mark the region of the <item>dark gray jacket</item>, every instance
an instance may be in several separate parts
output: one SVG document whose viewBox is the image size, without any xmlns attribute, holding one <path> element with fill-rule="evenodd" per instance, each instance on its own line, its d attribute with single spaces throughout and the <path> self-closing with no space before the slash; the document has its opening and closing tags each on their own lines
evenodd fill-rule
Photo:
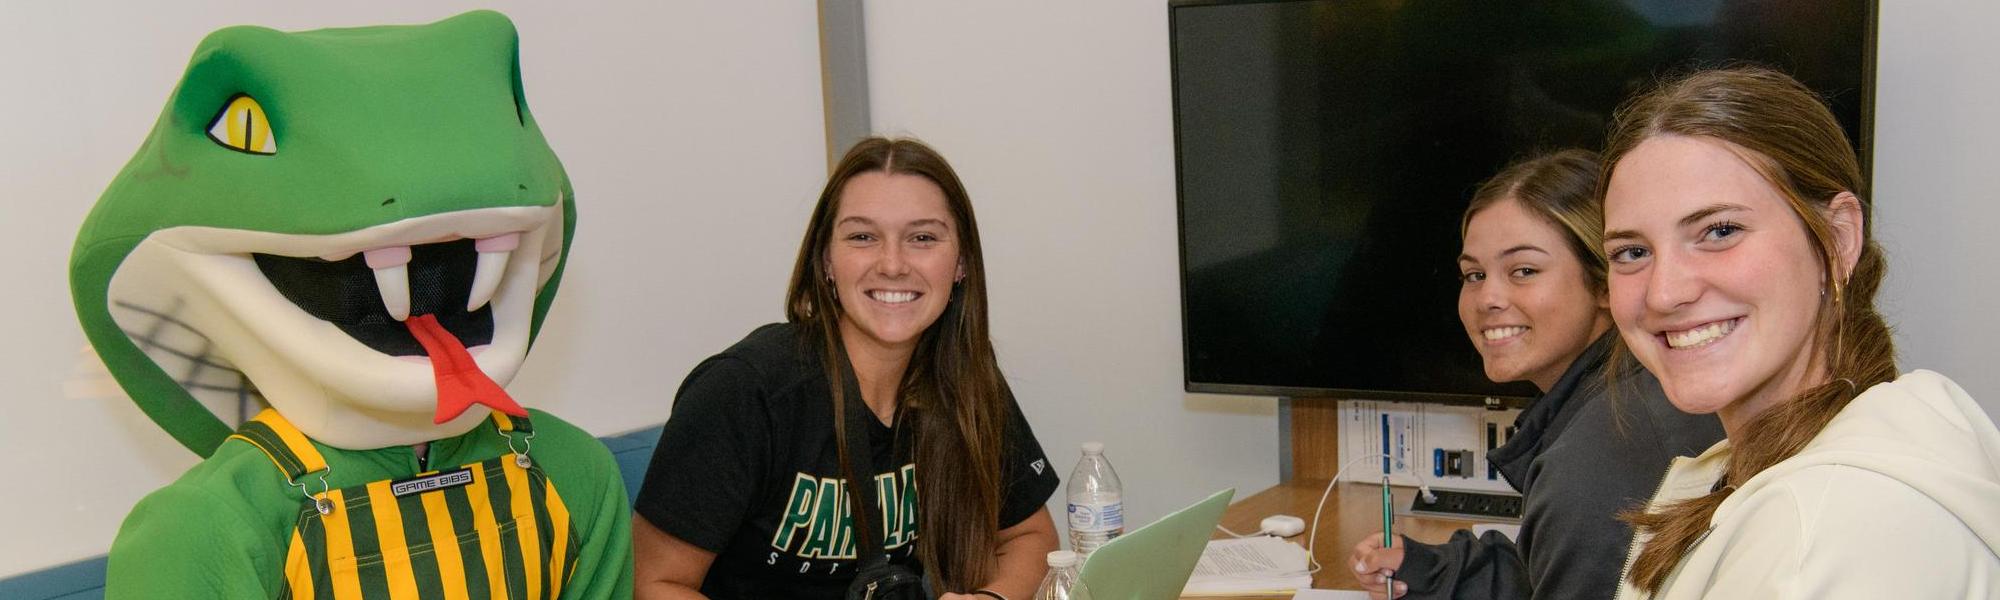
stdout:
<svg viewBox="0 0 2000 600">
<path fill-rule="evenodd" d="M 1396 578 L 1410 587 L 1406 598 L 1517 598 L 1580 599 L 1613 597 L 1633 531 L 1615 516 L 1622 510 L 1644 504 L 1655 491 L 1673 457 L 1698 455 L 1724 436 L 1715 416 L 1683 414 L 1668 403 L 1654 376 L 1633 364 L 1617 379 L 1618 393 L 1607 393 L 1605 373 L 1615 332 L 1608 332 L 1579 356 L 1550 390 L 1530 404 L 1516 420 L 1516 434 L 1487 458 L 1525 498 L 1518 543 L 1494 532 L 1476 538 L 1467 530 L 1457 531 L 1447 543 L 1432 545 L 1406 541 L 1406 555 Z"/>
</svg>

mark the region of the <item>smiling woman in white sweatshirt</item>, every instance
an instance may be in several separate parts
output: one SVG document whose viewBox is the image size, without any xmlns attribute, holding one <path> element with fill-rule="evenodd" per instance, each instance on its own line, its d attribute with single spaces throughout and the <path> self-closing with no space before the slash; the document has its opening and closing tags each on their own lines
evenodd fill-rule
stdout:
<svg viewBox="0 0 2000 600">
<path fill-rule="evenodd" d="M 1620 109 L 1607 144 L 1603 182 L 1610 310 L 1626 352 L 1657 376 L 1670 402 L 1684 412 L 1718 414 L 1728 438 L 1695 459 L 1677 459 L 1650 505 L 1627 516 L 1640 530 L 1622 579 L 1620 598 L 2000 598 L 2000 432 L 1960 386 L 1931 371 L 1898 375 L 1888 327 L 1873 305 L 1886 260 L 1869 234 L 1866 190 L 1854 152 L 1831 114 L 1807 88 L 1783 74 L 1752 67 L 1694 73 L 1633 99 Z"/>
</svg>

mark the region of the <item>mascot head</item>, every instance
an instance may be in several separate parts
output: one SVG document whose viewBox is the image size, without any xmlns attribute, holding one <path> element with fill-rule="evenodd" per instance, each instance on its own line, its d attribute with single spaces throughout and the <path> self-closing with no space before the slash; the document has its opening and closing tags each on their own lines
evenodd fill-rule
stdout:
<svg viewBox="0 0 2000 600">
<path fill-rule="evenodd" d="M 464 433 L 493 410 L 521 411 L 500 389 L 521 365 L 556 290 L 575 223 L 570 184 L 522 95 L 517 33 L 506 16 L 482 10 L 428 25 L 335 29 L 289 33 L 254 27 L 225 28 L 203 39 L 150 135 L 104 193 L 81 227 L 71 259 L 71 292 L 87 337 L 118 382 L 145 413 L 183 444 L 205 457 L 249 408 L 265 402 L 321 443 L 352 450 L 411 444 Z"/>
</svg>

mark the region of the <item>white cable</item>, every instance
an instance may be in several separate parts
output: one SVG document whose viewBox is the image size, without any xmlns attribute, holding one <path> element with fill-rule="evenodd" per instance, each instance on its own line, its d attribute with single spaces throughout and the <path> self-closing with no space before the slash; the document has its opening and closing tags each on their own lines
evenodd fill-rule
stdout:
<svg viewBox="0 0 2000 600">
<path fill-rule="evenodd" d="M 1327 485 L 1315 509 L 1309 535 L 1308 556 L 1312 566 L 1309 572 L 1316 573 L 1321 567 L 1316 558 L 1316 538 L 1319 520 L 1325 503 L 1335 485 L 1339 482 L 1347 469 L 1357 462 L 1364 460 L 1381 459 L 1394 460 L 1393 456 L 1382 453 L 1369 453 L 1352 459 L 1344 463 Z M 1431 493 L 1427 482 L 1421 474 L 1412 469 L 1408 472 L 1418 480 L 1420 494 L 1424 497 L 1426 502 L 1435 502 L 1435 496 Z"/>
<path fill-rule="evenodd" d="M 1216 528 L 1226 534 L 1234 538 L 1239 539 L 1257 537 L 1264 535 L 1266 533 L 1261 531 L 1254 534 L 1239 534 L 1229 529 L 1218 523 Z"/>
</svg>

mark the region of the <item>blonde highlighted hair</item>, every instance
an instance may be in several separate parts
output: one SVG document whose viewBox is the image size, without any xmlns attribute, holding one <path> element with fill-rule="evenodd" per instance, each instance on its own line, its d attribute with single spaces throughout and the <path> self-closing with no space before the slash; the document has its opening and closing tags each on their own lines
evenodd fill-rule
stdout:
<svg viewBox="0 0 2000 600">
<path fill-rule="evenodd" d="M 1597 155 L 1586 150 L 1568 149 L 1536 156 L 1513 163 L 1484 182 L 1475 192 L 1462 217 L 1460 232 L 1463 239 L 1474 216 L 1479 212 L 1503 201 L 1511 199 L 1566 234 L 1573 254 L 1583 266 L 1588 288 L 1595 294 L 1604 294 L 1607 277 L 1607 260 L 1601 251 L 1604 226 L 1601 205 L 1595 196 L 1600 167 Z"/>
</svg>

